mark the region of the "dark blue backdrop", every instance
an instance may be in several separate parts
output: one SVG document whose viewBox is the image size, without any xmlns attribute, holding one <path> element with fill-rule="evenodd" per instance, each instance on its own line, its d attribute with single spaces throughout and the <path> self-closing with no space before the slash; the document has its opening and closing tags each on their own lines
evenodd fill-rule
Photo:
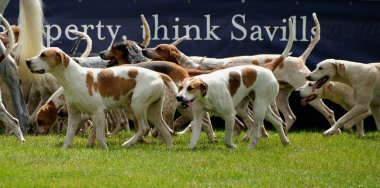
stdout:
<svg viewBox="0 0 380 188">
<path fill-rule="evenodd" d="M 165 42 L 172 42 L 176 37 L 185 35 L 185 27 L 191 27 L 190 32 L 191 41 L 186 41 L 178 47 L 187 54 L 214 57 L 267 53 L 280 53 L 287 42 L 283 38 L 288 35 L 282 32 L 286 25 L 286 19 L 290 17 L 296 18 L 297 39 L 292 50 L 296 56 L 301 54 L 309 43 L 314 24 L 311 16 L 313 12 L 317 13 L 321 26 L 321 39 L 309 59 L 308 63 L 311 67 L 319 61 L 328 58 L 344 59 L 363 62 L 369 62 L 380 61 L 379 53 L 380 49 L 380 2 L 372 1 L 312 1 L 266 0 L 261 1 L 245 0 L 241 1 L 221 0 L 163 0 L 159 1 L 149 0 L 67 0 L 63 1 L 49 0 L 44 0 L 45 6 L 44 12 L 46 17 L 47 31 L 51 36 L 48 45 L 60 47 L 67 51 L 72 47 L 73 41 L 68 39 L 65 33 L 66 28 L 77 28 L 82 31 L 86 28 L 94 43 L 93 52 L 98 52 L 107 48 L 112 42 L 110 31 L 115 32 L 119 26 L 115 40 L 120 40 L 123 35 L 137 41 L 142 41 L 142 29 L 139 15 L 144 14 L 150 25 L 153 39 L 150 46 Z M 18 14 L 18 0 L 12 0 L 5 12 L 5 17 L 15 24 Z M 167 27 L 167 38 L 162 27 Z M 160 26 L 159 32 L 154 32 Z M 198 37 L 196 31 L 197 27 L 199 31 Z M 59 36 L 58 29 L 62 30 Z M 252 34 L 254 39 L 250 39 Z"/>
<path fill-rule="evenodd" d="M 94 43 L 93 52 L 99 52 L 107 48 L 113 41 L 112 33 L 117 33 L 115 40 L 120 40 L 124 34 L 133 40 L 142 41 L 142 32 L 140 14 L 144 14 L 149 22 L 153 39 L 150 46 L 155 46 L 156 44 L 172 42 L 174 38 L 184 36 L 187 26 L 190 30 L 190 36 L 192 40 L 184 42 L 178 46 L 185 54 L 214 57 L 222 57 L 266 53 L 280 53 L 286 44 L 287 28 L 287 18 L 292 17 L 296 20 L 296 40 L 293 46 L 293 55 L 298 56 L 305 50 L 313 33 L 314 23 L 311 16 L 313 12 L 317 13 L 321 26 L 321 39 L 310 56 L 307 64 L 312 70 L 319 61 L 328 58 L 344 59 L 366 63 L 380 61 L 380 2 L 374 1 L 310 1 L 266 0 L 257 1 L 249 0 L 209 0 L 205 1 L 197 0 L 68 0 L 61 1 L 53 0 L 44 0 L 47 33 L 52 34 L 46 45 L 62 47 L 67 53 L 71 48 L 74 42 L 67 37 L 64 30 L 77 28 L 82 31 L 86 28 Z M 326 129 L 328 125 L 327 121 L 311 107 L 299 108 L 299 102 L 292 96 L 290 100 L 298 119 L 294 127 L 306 126 Z M 5 16 L 12 23 L 16 23 L 18 15 L 18 0 L 12 0 L 5 11 Z M 338 118 L 344 112 L 337 106 L 333 106 Z M 163 27 L 167 29 L 166 37 Z M 374 126 L 372 120 L 369 125 Z"/>
</svg>

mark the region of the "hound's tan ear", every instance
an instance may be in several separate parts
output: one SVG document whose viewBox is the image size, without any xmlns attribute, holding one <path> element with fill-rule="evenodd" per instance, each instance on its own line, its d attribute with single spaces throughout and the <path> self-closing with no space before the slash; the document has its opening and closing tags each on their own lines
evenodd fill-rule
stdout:
<svg viewBox="0 0 380 188">
<path fill-rule="evenodd" d="M 64 66 L 64 68 L 68 68 L 67 67 L 69 63 L 69 57 L 63 52 L 58 52 L 60 56 L 60 60 Z"/>
<path fill-rule="evenodd" d="M 203 98 L 207 93 L 208 87 L 207 83 L 205 83 L 205 82 L 201 80 L 199 88 L 200 88 L 200 91 Z"/>
<path fill-rule="evenodd" d="M 180 64 L 180 55 L 177 50 L 173 50 L 171 47 L 169 53 L 168 61 L 173 62 L 177 64 Z"/>
<path fill-rule="evenodd" d="M 342 63 L 338 61 L 337 60 L 335 64 L 336 66 L 337 72 L 339 76 L 343 77 L 345 72 L 345 65 Z"/>
</svg>

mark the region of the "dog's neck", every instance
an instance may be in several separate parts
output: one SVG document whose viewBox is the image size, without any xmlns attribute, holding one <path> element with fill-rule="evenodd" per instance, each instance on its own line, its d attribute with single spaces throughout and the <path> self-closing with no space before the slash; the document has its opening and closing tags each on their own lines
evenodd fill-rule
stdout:
<svg viewBox="0 0 380 188">
<path fill-rule="evenodd" d="M 193 68 L 195 69 L 199 67 L 200 65 L 196 63 L 187 56 L 184 53 L 180 52 L 180 58 L 178 63 L 183 67 L 189 68 Z"/>
<path fill-rule="evenodd" d="M 137 63 L 149 61 L 149 59 L 147 57 L 143 56 L 141 51 L 139 51 L 137 55 L 135 55 L 129 54 L 127 58 L 126 57 L 125 62 L 127 62 L 129 64 L 135 64 Z"/>
<path fill-rule="evenodd" d="M 82 69 L 87 69 L 77 64 L 74 60 L 70 58 L 70 60 L 66 68 L 63 69 L 65 70 L 56 70 L 51 72 L 58 81 L 59 83 L 65 90 L 69 88 L 72 84 L 72 82 L 77 82 L 78 80 L 76 79 L 79 79 L 75 76 L 73 75 L 79 75 L 87 72 Z"/>
<path fill-rule="evenodd" d="M 354 96 L 350 97 L 346 95 L 353 94 L 352 88 L 348 85 L 343 83 L 337 82 L 330 82 L 331 85 L 329 86 L 328 85 L 324 86 L 323 98 L 329 99 L 330 100 L 335 103 L 339 104 L 346 110 L 348 110 L 353 106 L 355 101 L 351 101 L 349 100 Z M 328 89 L 325 87 L 330 87 Z"/>
</svg>

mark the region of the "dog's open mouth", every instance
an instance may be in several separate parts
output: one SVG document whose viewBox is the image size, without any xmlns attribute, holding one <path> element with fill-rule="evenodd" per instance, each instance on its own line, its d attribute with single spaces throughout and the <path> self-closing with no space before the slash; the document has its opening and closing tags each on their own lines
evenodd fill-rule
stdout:
<svg viewBox="0 0 380 188">
<path fill-rule="evenodd" d="M 315 94 L 305 97 L 304 96 L 301 100 L 301 105 L 304 106 L 305 106 L 310 102 L 317 98 L 317 95 Z"/>
<path fill-rule="evenodd" d="M 329 76 L 325 76 L 316 81 L 312 89 L 313 92 L 317 89 L 321 88 L 329 79 Z"/>
<path fill-rule="evenodd" d="M 45 70 L 43 69 L 39 70 L 31 70 L 32 73 L 39 74 L 44 74 L 45 72 Z"/>
<path fill-rule="evenodd" d="M 182 101 L 180 104 L 181 108 L 184 109 L 190 107 L 190 109 L 193 105 L 193 101 L 195 100 L 191 99 L 193 100 L 186 101 Z"/>
<path fill-rule="evenodd" d="M 106 66 L 108 67 L 112 67 L 118 65 L 118 63 L 116 59 L 114 58 L 110 58 L 110 60 L 108 61 Z"/>
</svg>

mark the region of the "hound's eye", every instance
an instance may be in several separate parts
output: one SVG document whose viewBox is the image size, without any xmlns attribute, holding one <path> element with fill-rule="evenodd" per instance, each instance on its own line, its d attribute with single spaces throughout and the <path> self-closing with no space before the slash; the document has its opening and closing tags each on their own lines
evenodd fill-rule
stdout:
<svg viewBox="0 0 380 188">
<path fill-rule="evenodd" d="M 188 91 L 192 91 L 194 88 L 195 87 L 189 86 L 187 89 Z"/>
<path fill-rule="evenodd" d="M 311 87 L 314 85 L 311 83 L 309 83 L 308 86 Z"/>
<path fill-rule="evenodd" d="M 319 67 L 318 70 L 323 70 L 323 67 Z"/>
<path fill-rule="evenodd" d="M 122 50 L 126 48 L 126 45 L 122 44 L 121 45 L 117 45 L 115 48 L 119 50 Z"/>
<path fill-rule="evenodd" d="M 40 56 L 42 58 L 47 56 L 43 53 L 41 53 Z"/>
</svg>

